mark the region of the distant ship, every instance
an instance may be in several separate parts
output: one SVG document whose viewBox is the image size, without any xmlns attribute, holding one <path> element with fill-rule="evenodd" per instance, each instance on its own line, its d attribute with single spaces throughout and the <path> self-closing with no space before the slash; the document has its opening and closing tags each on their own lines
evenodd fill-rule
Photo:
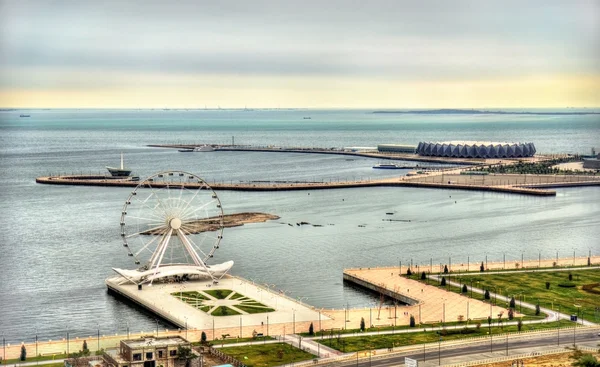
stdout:
<svg viewBox="0 0 600 367">
<path fill-rule="evenodd" d="M 129 177 L 132 171 L 124 168 L 123 157 L 123 153 L 121 153 L 121 155 L 120 168 L 118 168 L 106 166 L 106 169 L 110 172 L 111 176 L 116 177 Z"/>
<path fill-rule="evenodd" d="M 392 163 L 388 163 L 384 164 L 378 164 L 372 167 L 372 168 L 377 169 L 402 169 L 402 167 Z"/>
<path fill-rule="evenodd" d="M 21 114 L 20 116 L 21 118 L 26 117 L 31 117 L 31 115 L 27 114 Z"/>
</svg>

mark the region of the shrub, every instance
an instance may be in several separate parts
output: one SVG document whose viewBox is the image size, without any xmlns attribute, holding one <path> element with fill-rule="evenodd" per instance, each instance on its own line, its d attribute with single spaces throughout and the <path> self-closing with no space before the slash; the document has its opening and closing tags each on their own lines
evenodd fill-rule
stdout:
<svg viewBox="0 0 600 367">
<path fill-rule="evenodd" d="M 508 312 L 508 319 L 511 320 L 514 318 L 514 311 L 511 307 Z"/>
<path fill-rule="evenodd" d="M 481 322 L 477 322 L 476 325 L 476 330 L 479 330 L 481 327 Z"/>
<path fill-rule="evenodd" d="M 487 319 L 488 325 L 489 326 L 491 326 L 492 321 L 492 317 L 490 316 L 489 315 Z"/>
<path fill-rule="evenodd" d="M 448 274 L 449 273 L 448 266 L 446 265 L 444 265 L 444 274 Z"/>
<path fill-rule="evenodd" d="M 21 361 L 25 361 L 27 353 L 26 348 L 24 344 L 22 344 L 20 354 L 19 360 Z"/>
<path fill-rule="evenodd" d="M 519 333 L 522 329 L 522 327 L 523 323 L 521 319 L 519 319 L 517 325 Z"/>
<path fill-rule="evenodd" d="M 514 297 L 511 297 L 509 304 L 510 309 L 511 308 L 515 308 L 515 301 Z"/>
<path fill-rule="evenodd" d="M 558 286 L 560 287 L 567 288 L 571 288 L 576 287 L 576 284 L 572 282 L 562 282 L 564 283 L 559 283 Z"/>
<path fill-rule="evenodd" d="M 415 319 L 413 315 L 411 315 L 410 318 L 410 327 L 415 327 Z"/>
<path fill-rule="evenodd" d="M 408 268 L 406 273 L 408 277 L 409 275 L 409 278 L 412 274 L 412 272 L 410 268 Z"/>
<path fill-rule="evenodd" d="M 480 272 L 484 272 L 485 270 L 484 264 L 482 260 L 482 262 L 480 266 Z"/>
<path fill-rule="evenodd" d="M 572 273 L 569 273 L 568 276 L 569 281 L 572 281 L 573 278 Z"/>
<path fill-rule="evenodd" d="M 445 277 L 442 277 L 441 282 L 441 286 L 446 286 L 446 281 Z"/>
<path fill-rule="evenodd" d="M 314 334 L 314 327 L 312 321 L 309 327 L 309 331 L 308 332 L 310 336 L 313 336 Z"/>
<path fill-rule="evenodd" d="M 540 315 L 540 305 L 538 304 L 536 304 L 535 311 L 535 315 L 537 315 L 535 316 Z"/>
<path fill-rule="evenodd" d="M 207 336 L 205 332 L 203 331 L 202 330 L 201 337 L 201 344 L 205 344 L 207 341 Z"/>
<path fill-rule="evenodd" d="M 90 352 L 88 348 L 87 341 L 85 340 L 83 341 L 82 350 L 82 354 L 83 356 L 87 356 L 91 353 Z"/>
<path fill-rule="evenodd" d="M 489 290 L 486 289 L 484 295 L 484 299 L 489 300 L 490 300 L 491 297 L 490 296 Z"/>
<path fill-rule="evenodd" d="M 468 291 L 466 284 L 463 284 L 462 291 L 462 293 L 467 293 Z"/>
<path fill-rule="evenodd" d="M 363 333 L 365 330 L 365 322 L 364 318 L 361 317 L 360 325 L 360 329 Z"/>
<path fill-rule="evenodd" d="M 545 285 L 546 285 L 546 289 L 549 290 L 550 288 L 550 283 L 548 280 Z"/>
<path fill-rule="evenodd" d="M 421 280 L 426 280 L 427 276 L 426 278 L 426 274 L 424 270 L 421 275 Z"/>
</svg>

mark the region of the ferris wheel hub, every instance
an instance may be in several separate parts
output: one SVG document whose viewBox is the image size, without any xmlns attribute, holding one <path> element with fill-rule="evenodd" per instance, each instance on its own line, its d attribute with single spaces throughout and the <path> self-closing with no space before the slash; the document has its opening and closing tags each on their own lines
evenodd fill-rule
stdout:
<svg viewBox="0 0 600 367">
<path fill-rule="evenodd" d="M 181 226 L 182 222 L 181 223 L 181 219 L 177 218 L 174 218 L 170 220 L 169 223 L 170 228 L 174 230 L 178 230 Z"/>
</svg>

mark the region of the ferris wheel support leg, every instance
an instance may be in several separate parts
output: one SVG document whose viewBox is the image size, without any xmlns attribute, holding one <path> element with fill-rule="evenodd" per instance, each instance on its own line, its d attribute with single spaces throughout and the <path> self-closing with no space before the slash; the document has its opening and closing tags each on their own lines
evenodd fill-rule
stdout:
<svg viewBox="0 0 600 367">
<path fill-rule="evenodd" d="M 165 236 L 163 241 L 164 243 L 160 256 L 157 263 L 156 262 L 155 270 L 153 275 L 153 279 L 156 275 L 158 271 L 160 265 L 167 248 L 167 243 L 169 243 L 172 233 L 172 228 Z M 152 283 L 153 280 L 149 283 L 153 284 Z"/>
<path fill-rule="evenodd" d="M 192 246 L 184 235 L 181 229 L 177 229 L 178 235 L 185 247 L 197 266 L 203 267 L 214 283 L 215 279 L 212 273 L 206 265 L 199 257 L 197 253 L 194 250 Z"/>
</svg>

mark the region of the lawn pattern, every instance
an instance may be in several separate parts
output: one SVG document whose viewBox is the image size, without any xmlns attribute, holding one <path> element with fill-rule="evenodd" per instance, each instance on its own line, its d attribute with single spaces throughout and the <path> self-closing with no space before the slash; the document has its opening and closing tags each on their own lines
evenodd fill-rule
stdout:
<svg viewBox="0 0 600 367">
<path fill-rule="evenodd" d="M 227 316 L 262 313 L 275 311 L 275 309 L 269 307 L 255 300 L 235 291 L 226 289 L 213 289 L 204 291 L 197 291 L 175 292 L 170 294 L 193 307 L 213 316 Z"/>
</svg>

